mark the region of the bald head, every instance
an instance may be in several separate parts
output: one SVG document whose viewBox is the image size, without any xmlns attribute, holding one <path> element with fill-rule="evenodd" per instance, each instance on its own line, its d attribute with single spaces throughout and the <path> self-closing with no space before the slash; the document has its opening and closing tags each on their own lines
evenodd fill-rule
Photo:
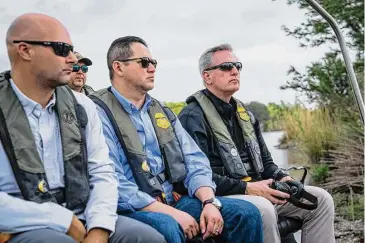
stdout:
<svg viewBox="0 0 365 243">
<path fill-rule="evenodd" d="M 47 15 L 35 13 L 29 13 L 20 16 L 13 21 L 9 28 L 7 32 L 6 39 L 7 45 L 12 44 L 12 41 L 16 39 L 27 40 L 38 40 L 57 41 L 57 32 L 67 32 L 66 28 L 62 24 L 61 22 L 54 18 Z"/>
<path fill-rule="evenodd" d="M 46 41 L 60 41 L 65 42 L 65 36 L 70 40 L 68 32 L 61 22 L 54 18 L 47 15 L 36 13 L 27 13 L 29 14 L 24 14 L 16 18 L 11 24 L 7 32 L 6 38 L 6 42 L 10 61 L 14 60 L 16 53 L 16 49 L 13 43 L 14 40 L 23 40 Z"/>
</svg>

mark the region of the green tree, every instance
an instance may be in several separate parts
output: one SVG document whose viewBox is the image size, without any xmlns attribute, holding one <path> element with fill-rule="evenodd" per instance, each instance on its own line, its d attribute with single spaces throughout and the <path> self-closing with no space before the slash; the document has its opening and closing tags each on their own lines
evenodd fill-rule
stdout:
<svg viewBox="0 0 365 243">
<path fill-rule="evenodd" d="M 280 89 L 292 89 L 300 92 L 306 96 L 309 102 L 315 103 L 329 108 L 335 109 L 346 117 L 350 116 L 351 118 L 358 117 L 358 112 L 352 88 L 349 83 L 345 65 L 338 47 L 325 54 L 325 56 L 320 60 L 307 65 L 305 73 L 300 73 L 295 67 L 291 67 L 287 73 L 292 77 Z M 358 78 L 358 81 L 363 93 L 364 75 L 364 4 L 363 0 L 316 0 L 336 19 L 347 39 L 347 45 L 355 55 L 354 68 Z M 301 0 L 286 0 L 291 5 L 296 4 L 302 9 L 306 11 L 307 19 L 302 23 L 293 29 L 283 26 L 283 30 L 290 36 L 297 38 L 300 42 L 300 46 L 305 47 L 316 47 L 325 44 L 331 44 L 338 43 L 335 35 L 328 23 L 305 1 Z"/>
<path fill-rule="evenodd" d="M 253 101 L 248 104 L 246 104 L 247 107 L 262 124 L 265 124 L 269 119 L 270 121 L 270 116 L 267 108 L 266 105 L 256 101 Z"/>
<path fill-rule="evenodd" d="M 184 102 L 165 102 L 166 106 L 168 106 L 177 116 L 181 111 L 186 105 L 186 103 Z"/>
</svg>

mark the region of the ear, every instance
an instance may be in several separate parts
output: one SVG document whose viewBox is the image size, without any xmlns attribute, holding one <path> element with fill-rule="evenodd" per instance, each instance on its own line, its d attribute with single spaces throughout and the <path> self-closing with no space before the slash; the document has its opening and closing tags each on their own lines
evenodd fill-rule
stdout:
<svg viewBox="0 0 365 243">
<path fill-rule="evenodd" d="M 24 43 L 20 43 L 16 48 L 17 48 L 17 52 L 22 59 L 25 60 L 30 61 L 32 57 L 33 51 L 28 44 Z"/>
<path fill-rule="evenodd" d="M 114 61 L 112 65 L 112 66 L 114 73 L 115 74 L 119 76 L 123 76 L 123 67 L 120 62 Z"/>
<path fill-rule="evenodd" d="M 212 77 L 210 73 L 208 72 L 203 72 L 202 77 L 203 75 L 203 79 L 206 84 L 207 85 L 212 83 Z"/>
</svg>

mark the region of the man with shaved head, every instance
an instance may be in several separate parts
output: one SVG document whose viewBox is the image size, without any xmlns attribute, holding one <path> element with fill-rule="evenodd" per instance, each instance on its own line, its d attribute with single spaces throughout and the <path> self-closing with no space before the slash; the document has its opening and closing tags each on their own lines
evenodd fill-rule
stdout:
<svg viewBox="0 0 365 243">
<path fill-rule="evenodd" d="M 68 88 L 73 65 L 77 62 L 68 31 L 58 20 L 44 14 L 25 14 L 15 19 L 6 34 L 6 43 L 12 70 L 0 73 L 0 230 L 0 242 L 16 243 L 21 242 L 85 242 L 165 242 L 164 238 L 154 229 L 138 221 L 116 215 L 118 195 L 117 184 L 113 163 L 110 159 L 95 105 L 89 98 Z"/>
</svg>

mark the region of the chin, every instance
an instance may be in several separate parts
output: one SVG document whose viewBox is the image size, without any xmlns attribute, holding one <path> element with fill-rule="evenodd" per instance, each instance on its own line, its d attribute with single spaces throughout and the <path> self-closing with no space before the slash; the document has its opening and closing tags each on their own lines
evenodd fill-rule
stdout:
<svg viewBox="0 0 365 243">
<path fill-rule="evenodd" d="M 154 88 L 154 84 L 149 84 L 151 85 L 147 85 L 143 87 L 146 92 L 147 92 L 153 89 Z"/>
<path fill-rule="evenodd" d="M 70 79 L 62 79 L 55 81 L 56 85 L 57 86 L 61 86 L 68 85 L 70 81 Z"/>
</svg>

